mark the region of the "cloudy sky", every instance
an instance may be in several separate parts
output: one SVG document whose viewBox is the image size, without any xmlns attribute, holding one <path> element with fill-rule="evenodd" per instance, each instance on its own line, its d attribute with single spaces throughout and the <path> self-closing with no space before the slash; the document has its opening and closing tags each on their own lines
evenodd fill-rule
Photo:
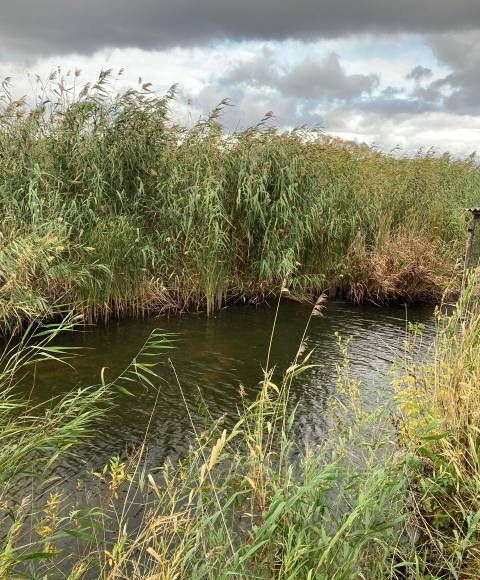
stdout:
<svg viewBox="0 0 480 580">
<path fill-rule="evenodd" d="M 388 151 L 398 146 L 405 152 L 432 146 L 439 152 L 447 150 L 459 156 L 477 150 L 480 133 L 480 0 L 76 0 L 2 0 L 0 7 L 0 78 L 11 77 L 17 94 L 34 92 L 33 75 L 46 76 L 59 65 L 64 69 L 81 69 L 84 81 L 93 80 L 102 68 L 125 69 L 115 87 L 135 86 L 139 77 L 161 91 L 178 82 L 179 98 L 175 113 L 188 123 L 215 106 L 222 98 L 230 98 L 232 103 L 223 116 L 226 127 L 236 129 L 257 123 L 269 110 L 275 114 L 274 123 L 283 129 L 309 124 L 341 137 L 370 143 Z"/>
</svg>

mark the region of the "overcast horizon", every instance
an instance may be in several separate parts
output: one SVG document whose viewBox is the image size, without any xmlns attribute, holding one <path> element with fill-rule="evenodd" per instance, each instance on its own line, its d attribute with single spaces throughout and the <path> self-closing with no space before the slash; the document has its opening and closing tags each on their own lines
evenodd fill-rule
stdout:
<svg viewBox="0 0 480 580">
<path fill-rule="evenodd" d="M 89 0 L 70 5 L 60 0 L 7 0 L 2 5 L 0 23 L 0 78 L 11 77 L 16 96 L 32 93 L 34 74 L 45 78 L 59 66 L 65 71 L 80 69 L 83 82 L 94 80 L 102 69 L 125 70 L 115 87 L 120 89 L 136 85 L 139 77 L 161 92 L 178 83 L 178 102 L 173 113 L 185 122 L 211 110 L 221 100 L 228 97 L 233 105 L 224 111 L 222 119 L 229 130 L 255 125 L 270 110 L 274 115 L 273 124 L 282 130 L 304 125 L 318 127 L 341 138 L 366 142 L 388 151 L 398 146 L 407 153 L 422 147 L 463 156 L 476 150 L 480 127 L 480 0 L 302 0 L 244 0 L 233 2 L 218 0 L 136 0 L 103 0 L 102 4 Z"/>
</svg>

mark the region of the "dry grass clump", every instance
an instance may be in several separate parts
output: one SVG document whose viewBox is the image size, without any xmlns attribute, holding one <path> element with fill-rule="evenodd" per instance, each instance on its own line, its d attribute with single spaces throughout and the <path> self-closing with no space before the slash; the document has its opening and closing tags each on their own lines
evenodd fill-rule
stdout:
<svg viewBox="0 0 480 580">
<path fill-rule="evenodd" d="M 369 300 L 378 303 L 400 300 L 413 301 L 439 301 L 443 298 L 450 299 L 458 294 L 461 266 L 455 251 L 451 250 L 447 244 L 438 240 L 429 240 L 419 235 L 403 231 L 387 237 L 380 246 L 368 251 L 361 236 L 356 238 L 346 257 L 349 273 L 346 281 L 348 297 L 357 303 Z"/>
<path fill-rule="evenodd" d="M 478 274 L 474 273 L 454 310 L 447 315 L 439 310 L 435 347 L 432 359 L 416 360 L 409 354 L 404 372 L 395 380 L 399 413 L 399 433 L 413 454 L 409 456 L 411 497 L 409 507 L 412 528 L 417 535 L 418 549 L 429 555 L 423 566 L 423 572 L 437 578 L 478 578 L 480 555 L 480 398 L 478 387 L 480 383 L 480 316 L 478 300 Z"/>
</svg>

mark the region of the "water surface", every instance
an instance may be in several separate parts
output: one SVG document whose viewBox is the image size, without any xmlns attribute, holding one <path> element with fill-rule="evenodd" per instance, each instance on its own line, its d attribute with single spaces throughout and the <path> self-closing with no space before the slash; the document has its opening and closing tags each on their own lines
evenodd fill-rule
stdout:
<svg viewBox="0 0 480 580">
<path fill-rule="evenodd" d="M 159 390 L 132 387 L 133 397 L 121 396 L 107 420 L 100 424 L 88 448 L 81 452 L 82 460 L 71 457 L 64 460 L 56 472 L 68 481 L 85 469 L 84 462 L 97 469 L 115 454 L 124 457 L 128 450 L 142 442 L 149 424 L 149 467 L 160 466 L 168 456 L 174 459 L 184 453 L 191 440 L 194 427 L 202 429 L 209 413 L 215 418 L 223 416 L 227 424 L 234 421 L 241 402 L 240 389 L 243 384 L 247 399 L 254 400 L 266 361 L 276 307 L 233 306 L 210 317 L 191 313 L 180 317 L 121 321 L 105 326 L 97 326 L 62 337 L 62 344 L 84 348 L 73 362 L 74 370 L 48 363 L 38 370 L 33 397 L 45 400 L 75 387 L 99 382 L 100 370 L 106 366 L 106 378 L 112 378 L 126 367 L 154 328 L 161 328 L 178 335 L 177 347 L 166 354 L 159 371 L 164 379 L 158 385 Z M 427 342 L 433 333 L 432 309 L 428 307 L 391 307 L 382 309 L 372 306 L 354 306 L 333 301 L 327 304 L 323 316 L 312 318 L 308 333 L 308 347 L 315 349 L 311 361 L 319 366 L 307 372 L 292 387 L 292 402 L 298 406 L 296 417 L 296 434 L 300 442 L 318 440 L 322 433 L 325 420 L 325 403 L 329 394 L 335 392 L 336 366 L 340 359 L 335 332 L 351 339 L 349 348 L 352 371 L 361 381 L 364 396 L 374 404 L 390 396 L 387 374 L 393 360 L 401 356 L 407 320 L 426 323 L 425 334 Z M 277 375 L 290 364 L 296 354 L 311 308 L 297 303 L 287 301 L 281 304 L 270 359 L 271 366 L 276 365 Z M 183 398 L 167 358 L 171 358 L 181 385 Z"/>
</svg>

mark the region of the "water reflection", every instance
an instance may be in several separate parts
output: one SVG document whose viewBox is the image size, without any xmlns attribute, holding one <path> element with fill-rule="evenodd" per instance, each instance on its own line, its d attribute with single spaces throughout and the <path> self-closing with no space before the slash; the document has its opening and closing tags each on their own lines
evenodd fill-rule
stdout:
<svg viewBox="0 0 480 580">
<path fill-rule="evenodd" d="M 137 389 L 132 397 L 121 396 L 107 420 L 98 426 L 93 442 L 81 454 L 88 463 L 96 467 L 103 465 L 111 455 L 124 455 L 128 446 L 142 441 L 151 418 L 149 441 L 151 467 L 160 465 L 168 455 L 174 459 L 185 452 L 191 439 L 193 430 L 188 413 L 167 357 L 171 358 L 194 424 L 201 428 L 205 423 L 207 413 L 216 418 L 224 415 L 226 423 L 233 423 L 241 404 L 240 385 L 244 385 L 247 399 L 254 400 L 265 361 L 274 318 L 274 308 L 241 306 L 222 311 L 210 318 L 203 315 L 186 315 L 179 318 L 124 321 L 75 333 L 62 339 L 62 344 L 86 349 L 73 362 L 73 371 L 51 364 L 44 365 L 37 374 L 33 396 L 38 400 L 50 398 L 76 386 L 98 382 L 101 368 L 106 367 L 106 375 L 110 378 L 121 372 L 135 355 L 151 331 L 158 327 L 178 334 L 177 349 L 168 352 L 160 370 L 163 379 L 158 386 L 160 391 Z M 400 355 L 405 331 L 407 314 L 403 307 L 381 309 L 370 306 L 357 307 L 341 303 L 329 303 L 322 317 L 313 318 L 308 333 L 308 346 L 315 349 L 311 360 L 320 366 L 305 374 L 292 386 L 292 402 L 297 405 L 296 432 L 299 438 L 315 440 L 321 435 L 325 418 L 325 400 L 335 387 L 335 364 L 340 360 L 335 333 L 352 337 L 349 350 L 353 373 L 362 381 L 362 389 L 367 400 L 376 401 L 382 395 L 388 396 L 388 382 L 384 375 L 394 359 Z M 281 307 L 272 346 L 271 363 L 275 365 L 277 375 L 289 365 L 296 353 L 310 310 L 307 306 L 286 301 Z M 408 320 L 426 322 L 426 340 L 433 333 L 432 308 L 416 307 L 409 310 Z M 57 472 L 64 477 L 71 477 L 84 470 L 84 464 L 72 457 L 64 460 Z"/>
</svg>

